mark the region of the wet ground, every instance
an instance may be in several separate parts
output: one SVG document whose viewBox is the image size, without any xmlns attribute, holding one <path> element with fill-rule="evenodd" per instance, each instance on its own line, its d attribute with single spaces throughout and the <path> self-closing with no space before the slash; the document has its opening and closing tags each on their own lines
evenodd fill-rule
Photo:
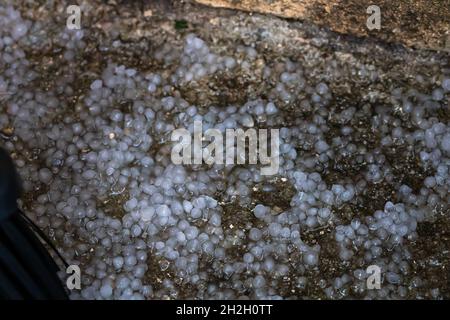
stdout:
<svg viewBox="0 0 450 320">
<path fill-rule="evenodd" d="M 325 61 L 334 60 L 341 73 L 338 78 L 330 75 L 329 79 L 335 99 L 331 104 L 330 123 L 337 120 L 332 116 L 344 105 L 351 104 L 358 108 L 379 103 L 389 104 L 395 108 L 388 93 L 399 83 L 414 86 L 421 85 L 414 79 L 417 74 L 430 78 L 437 77 L 441 69 L 450 70 L 448 54 L 442 51 L 412 49 L 389 41 L 390 37 L 364 38 L 347 35 L 339 36 L 335 33 L 322 29 L 311 23 L 222 9 L 213 9 L 187 1 L 169 5 L 162 1 L 155 3 L 124 3 L 119 5 L 112 1 L 91 1 L 86 3 L 81 25 L 86 31 L 86 46 L 76 59 L 78 68 L 65 76 L 78 78 L 73 94 L 65 99 L 64 109 L 75 115 L 82 109 L 80 102 L 93 80 L 97 78 L 108 62 L 112 61 L 144 71 L 163 70 L 163 66 L 153 58 L 156 51 L 165 46 L 181 47 L 185 35 L 192 32 L 205 39 L 216 52 L 226 52 L 227 48 L 241 44 L 254 46 L 262 55 L 249 70 L 237 74 L 217 73 L 213 80 L 174 90 L 172 94 L 182 96 L 190 103 L 206 109 L 210 104 L 240 104 L 252 98 L 263 96 L 274 83 L 262 77 L 261 64 L 270 62 L 273 66 L 286 57 L 302 62 L 312 78 L 319 74 L 327 73 Z M 296 284 L 297 273 L 277 279 L 281 294 L 286 297 L 325 299 L 322 286 L 323 279 L 330 279 L 358 266 L 361 257 L 355 256 L 351 261 L 344 263 L 339 260 L 332 233 L 333 223 L 348 223 L 353 217 L 364 216 L 382 208 L 386 200 L 392 200 L 397 184 L 368 185 L 366 192 L 354 203 L 332 210 L 337 220 L 316 230 L 307 230 L 305 240 L 309 245 L 320 244 L 322 248 L 321 263 L 318 269 L 305 271 L 303 275 L 312 280 L 306 288 Z M 435 208 L 435 219 L 418 225 L 419 240 L 406 244 L 414 257 L 410 277 L 420 276 L 425 281 L 416 287 L 411 286 L 407 298 L 430 298 L 429 288 L 439 288 L 443 298 L 450 299 L 450 212 L 448 206 Z M 238 199 L 220 202 L 226 233 L 236 233 L 236 244 L 229 250 L 231 255 L 242 255 L 246 245 L 239 240 L 239 231 L 245 231 L 256 224 L 250 213 L 256 203 L 262 203 L 280 212 L 288 208 L 293 194 L 293 186 L 283 179 L 271 181 L 269 194 L 262 191 L 267 185 L 254 185 L 250 203 L 241 204 Z M 64 76 L 62 50 L 50 42 L 43 41 L 25 53 L 40 75 L 34 84 L 44 91 L 57 86 Z M 431 169 L 422 166 L 416 156 L 398 146 L 385 151 L 388 160 L 394 168 L 395 183 L 406 183 L 419 189 Z M 40 21 L 51 29 L 65 24 L 65 8 L 56 2 L 38 1 L 34 3 L 27 2 L 19 8 L 24 17 Z M 149 268 L 146 279 L 158 292 L 164 278 L 173 278 L 178 289 L 172 298 L 190 297 L 190 288 L 168 268 L 167 261 L 149 255 Z M 356 181 L 362 173 L 355 158 L 339 158 L 332 166 L 323 168 L 324 179 L 330 184 L 340 180 Z M 301 118 L 311 117 L 310 110 L 300 103 L 304 98 L 300 92 L 295 103 L 276 102 L 288 120 L 282 126 Z M 356 117 L 351 121 L 356 133 L 356 141 L 362 145 L 376 144 L 381 138 L 369 130 L 365 117 Z M 14 138 L 13 127 L 1 128 L 0 140 L 14 139 L 28 160 L 39 166 L 40 154 L 46 151 L 29 148 L 26 142 Z M 106 214 L 119 218 L 124 214 L 122 206 L 129 199 L 126 193 L 99 200 Z M 354 65 L 366 65 L 379 72 L 379 82 L 368 81 L 354 76 Z M 37 186 L 24 196 L 24 205 L 31 211 L 38 195 L 46 193 L 45 187 Z M 336 21 L 333 13 L 323 12 L 319 20 L 332 25 Z M 200 268 L 214 275 L 214 266 L 211 261 L 204 260 Z M 60 246 L 63 239 L 55 229 L 47 231 Z M 450 110 L 440 113 L 440 120 L 448 123 Z M 117 48 L 111 46 L 112 39 L 119 39 L 124 45 Z M 58 114 L 51 121 L 60 122 L 64 114 Z M 444 61 L 430 67 L 427 61 Z M 83 256 L 85 263 L 89 260 L 89 249 Z M 291 259 L 293 266 L 298 259 L 293 252 Z M 441 8 L 443 4 L 435 0 L 432 5 Z M 441 18 L 445 11 L 436 10 L 436 15 Z M 415 21 L 422 17 L 406 15 Z M 333 130 L 327 133 L 330 141 L 333 136 Z M 421 90 L 428 90 L 426 82 Z M 358 298 L 358 292 L 349 295 Z"/>
</svg>

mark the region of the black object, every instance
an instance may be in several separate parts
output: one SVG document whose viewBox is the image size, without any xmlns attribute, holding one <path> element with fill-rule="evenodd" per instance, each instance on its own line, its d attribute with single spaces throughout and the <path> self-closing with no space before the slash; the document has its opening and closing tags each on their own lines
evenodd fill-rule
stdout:
<svg viewBox="0 0 450 320">
<path fill-rule="evenodd" d="M 11 216 L 14 212 L 18 210 L 17 205 L 17 200 L 19 197 L 21 191 L 20 182 L 16 171 L 12 161 L 9 156 L 4 150 L 0 148 L 0 223 L 4 220 Z"/>
<path fill-rule="evenodd" d="M 8 154 L 0 147 L 0 299 L 67 299 L 67 294 L 57 274 L 59 268 L 39 238 L 44 241 L 59 255 L 52 243 L 36 225 L 17 208 L 17 201 L 21 191 L 20 182 L 12 161 Z"/>
</svg>

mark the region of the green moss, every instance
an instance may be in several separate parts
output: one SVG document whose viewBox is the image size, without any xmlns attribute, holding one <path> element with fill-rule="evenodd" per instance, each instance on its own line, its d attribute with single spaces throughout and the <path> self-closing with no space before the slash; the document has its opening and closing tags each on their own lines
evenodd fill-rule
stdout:
<svg viewBox="0 0 450 320">
<path fill-rule="evenodd" d="M 188 22 L 185 20 L 175 20 L 175 29 L 178 30 L 187 29 L 188 27 Z"/>
</svg>

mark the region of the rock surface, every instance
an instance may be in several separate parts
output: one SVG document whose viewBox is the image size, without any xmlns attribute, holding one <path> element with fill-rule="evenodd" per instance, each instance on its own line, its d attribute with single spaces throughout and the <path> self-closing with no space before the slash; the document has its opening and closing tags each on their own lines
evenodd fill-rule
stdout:
<svg viewBox="0 0 450 320">
<path fill-rule="evenodd" d="M 387 41 L 398 42 L 411 46 L 434 49 L 450 50 L 450 0 L 424 0 L 410 1 L 402 0 L 398 1 L 382 0 L 377 1 L 365 0 L 353 0 L 349 1 L 335 0 L 328 1 L 324 0 L 244 0 L 240 1 L 230 0 L 194 0 L 200 3 L 216 7 L 229 8 L 258 13 L 271 14 L 283 17 L 310 21 L 322 26 L 328 27 L 333 31 L 352 34 L 358 36 L 373 36 Z M 365 10 L 371 5 L 378 5 L 381 10 L 381 30 L 370 31 L 366 26 L 368 15 Z"/>
</svg>

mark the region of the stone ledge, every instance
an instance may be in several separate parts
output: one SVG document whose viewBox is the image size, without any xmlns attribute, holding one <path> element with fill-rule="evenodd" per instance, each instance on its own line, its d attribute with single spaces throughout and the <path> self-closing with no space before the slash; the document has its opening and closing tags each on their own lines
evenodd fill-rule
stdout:
<svg viewBox="0 0 450 320">
<path fill-rule="evenodd" d="M 251 12 L 276 15 L 280 17 L 303 20 L 307 20 L 340 33 L 351 34 L 358 36 L 372 36 L 390 42 L 400 43 L 412 47 L 450 51 L 450 0 L 380 0 L 376 1 L 370 0 L 268 0 L 194 0 L 199 3 L 210 6 L 240 10 Z M 366 21 L 369 15 L 366 11 L 367 7 L 374 4 L 381 8 L 381 30 L 369 30 L 366 26 Z"/>
</svg>

